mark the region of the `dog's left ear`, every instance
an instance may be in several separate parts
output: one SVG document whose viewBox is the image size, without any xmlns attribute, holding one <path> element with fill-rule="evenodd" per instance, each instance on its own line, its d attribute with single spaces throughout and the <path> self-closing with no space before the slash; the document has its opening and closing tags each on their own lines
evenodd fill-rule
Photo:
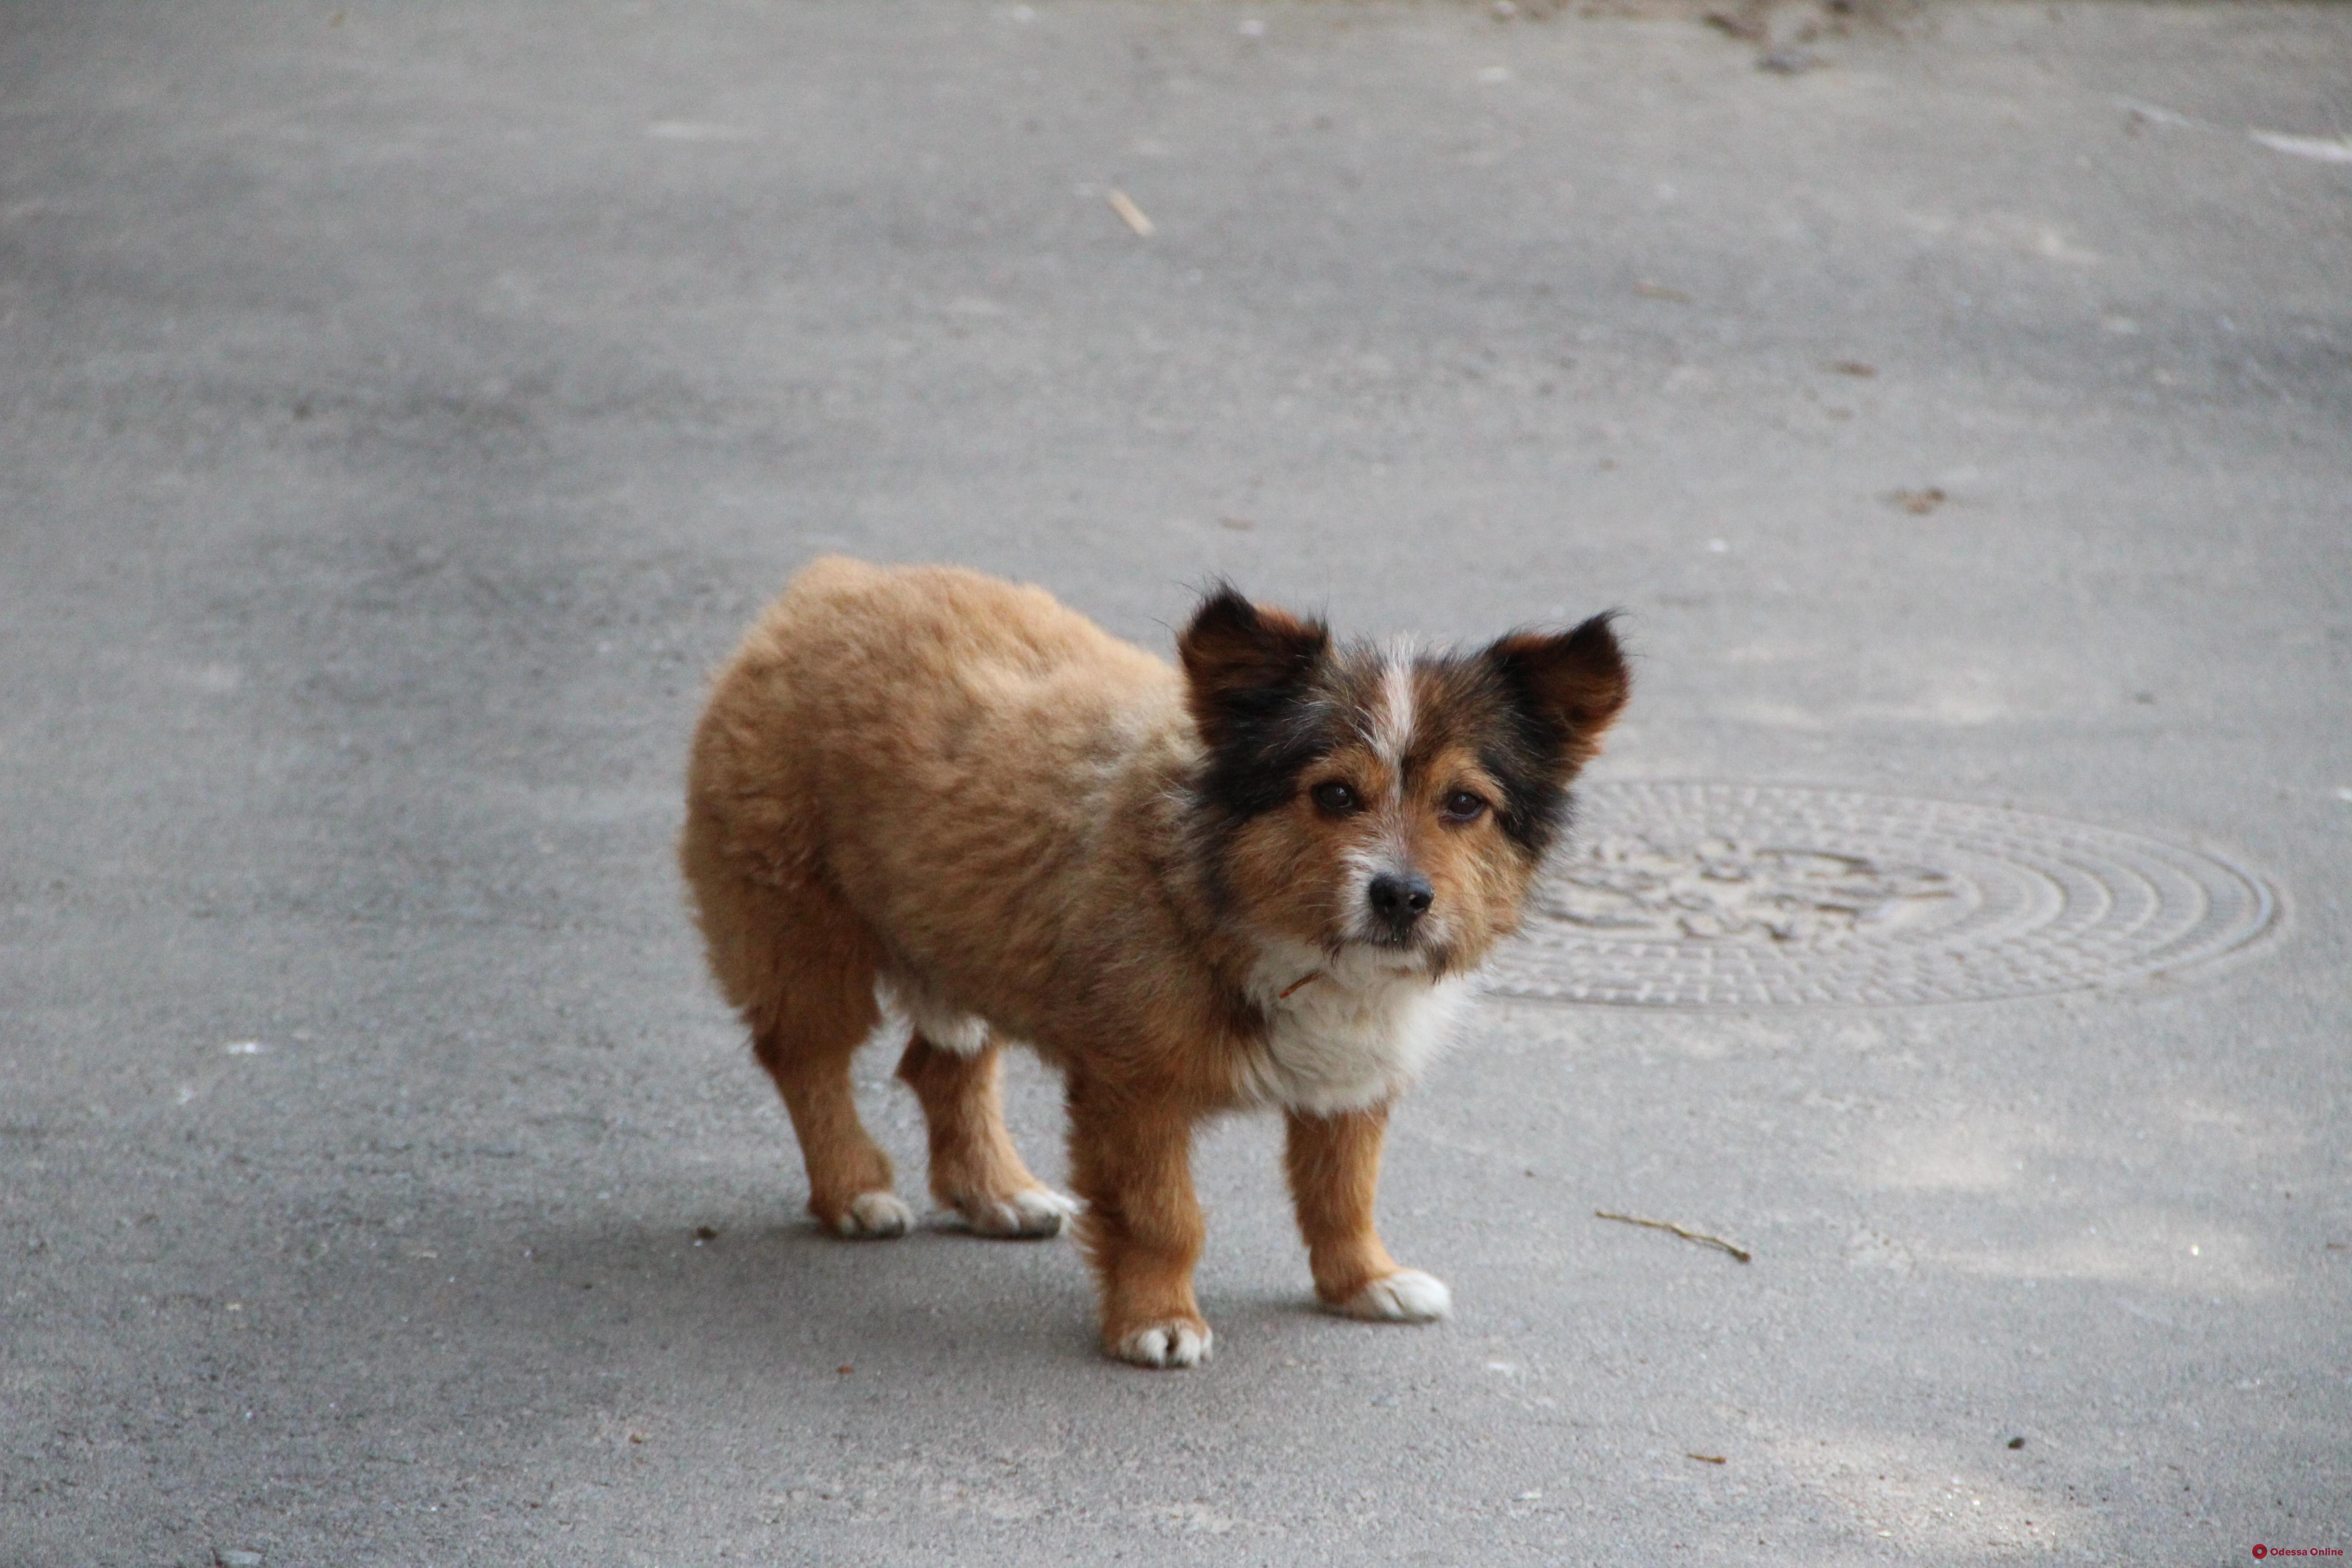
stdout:
<svg viewBox="0 0 2352 1568">
<path fill-rule="evenodd" d="M 1594 616 L 1564 634 L 1516 633 L 1496 641 L 1484 655 L 1529 711 L 1549 732 L 1569 773 L 1598 754 L 1600 738 L 1619 715 L 1630 695 L 1630 678 L 1623 655 L 1611 626 L 1615 611 Z"/>
<path fill-rule="evenodd" d="M 1213 749 L 1223 749 L 1239 728 L 1274 710 L 1307 682 L 1328 649 L 1329 633 L 1320 621 L 1303 620 L 1279 608 L 1254 605 L 1228 584 L 1221 584 L 1206 597 L 1178 640 L 1178 652 L 1188 681 L 1190 708 L 1204 739 Z"/>
</svg>

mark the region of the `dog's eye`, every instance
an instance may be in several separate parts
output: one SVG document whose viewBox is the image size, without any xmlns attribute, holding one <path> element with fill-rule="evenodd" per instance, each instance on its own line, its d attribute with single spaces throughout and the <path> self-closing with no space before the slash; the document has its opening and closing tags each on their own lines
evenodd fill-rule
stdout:
<svg viewBox="0 0 2352 1568">
<path fill-rule="evenodd" d="M 1478 795 L 1466 790 L 1458 790 L 1448 795 L 1442 803 L 1441 811 L 1443 817 L 1449 822 L 1465 823 L 1475 821 L 1489 808 L 1487 803 Z"/>
<path fill-rule="evenodd" d="M 1328 814 L 1336 816 L 1350 813 L 1359 807 L 1359 798 L 1352 787 L 1344 783 L 1334 781 L 1317 785 L 1311 792 L 1311 797 L 1318 808 Z"/>
</svg>

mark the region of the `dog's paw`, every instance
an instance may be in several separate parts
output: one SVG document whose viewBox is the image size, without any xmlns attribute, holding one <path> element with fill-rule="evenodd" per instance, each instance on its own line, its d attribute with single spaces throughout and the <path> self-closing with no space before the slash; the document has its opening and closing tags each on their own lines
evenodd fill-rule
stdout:
<svg viewBox="0 0 2352 1568">
<path fill-rule="evenodd" d="M 1408 1322 L 1429 1322 L 1448 1317 L 1452 1310 L 1450 1290 L 1442 1281 L 1421 1270 L 1402 1269 L 1370 1282 L 1346 1301 L 1335 1305 L 1333 1310 L 1365 1321 Z"/>
<path fill-rule="evenodd" d="M 1142 1366 L 1156 1368 L 1192 1368 L 1210 1358 L 1213 1336 L 1207 1324 L 1189 1320 L 1175 1320 L 1130 1330 L 1116 1341 L 1113 1351 L 1120 1359 Z"/>
<path fill-rule="evenodd" d="M 1059 1235 L 1066 1220 L 1078 1212 L 1076 1201 L 1049 1188 L 1029 1188 L 1004 1197 L 973 1196 L 958 1200 L 954 1205 L 974 1235 L 998 1238 L 1046 1238 Z"/>
<path fill-rule="evenodd" d="M 916 1218 L 911 1209 L 893 1194 L 886 1191 L 871 1191 L 858 1194 L 831 1224 L 837 1237 L 852 1239 L 885 1239 L 904 1237 L 913 1229 Z"/>
</svg>

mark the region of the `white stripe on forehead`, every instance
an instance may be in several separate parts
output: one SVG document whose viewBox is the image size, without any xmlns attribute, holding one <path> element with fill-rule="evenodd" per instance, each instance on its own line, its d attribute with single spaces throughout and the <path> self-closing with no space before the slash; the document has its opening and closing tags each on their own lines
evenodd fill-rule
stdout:
<svg viewBox="0 0 2352 1568">
<path fill-rule="evenodd" d="M 1398 642 L 1384 650 L 1378 712 L 1373 715 L 1371 742 L 1388 762 L 1400 767 L 1412 741 L 1416 718 L 1413 670 L 1416 650 L 1411 643 Z"/>
</svg>

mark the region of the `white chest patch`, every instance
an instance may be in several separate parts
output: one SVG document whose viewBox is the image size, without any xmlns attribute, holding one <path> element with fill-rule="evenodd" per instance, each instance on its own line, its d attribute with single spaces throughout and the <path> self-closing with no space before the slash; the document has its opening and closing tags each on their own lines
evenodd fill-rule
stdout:
<svg viewBox="0 0 2352 1568">
<path fill-rule="evenodd" d="M 1352 953 L 1339 963 L 1325 963 L 1318 977 L 1282 996 L 1279 993 L 1317 966 L 1315 958 L 1271 954 L 1261 963 L 1253 986 L 1270 1025 L 1254 1076 L 1259 1095 L 1288 1108 L 1320 1115 L 1365 1109 L 1391 1099 L 1411 1084 L 1448 1043 L 1471 992 L 1470 982 L 1458 977 L 1433 983 L 1423 974 L 1388 972 Z"/>
</svg>

